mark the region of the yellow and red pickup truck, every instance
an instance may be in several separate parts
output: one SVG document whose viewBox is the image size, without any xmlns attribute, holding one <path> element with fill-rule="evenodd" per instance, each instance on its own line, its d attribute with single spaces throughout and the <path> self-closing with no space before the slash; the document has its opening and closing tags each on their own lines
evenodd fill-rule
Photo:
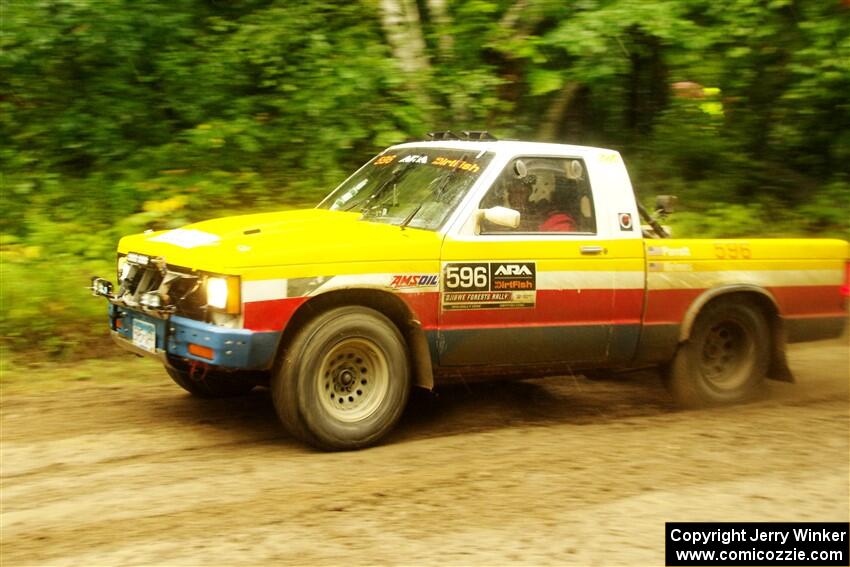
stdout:
<svg viewBox="0 0 850 567">
<path fill-rule="evenodd" d="M 394 426 L 413 386 L 431 388 L 445 380 L 501 376 L 523 377 L 659 365 L 676 400 L 687 406 L 738 402 L 758 393 L 766 378 L 792 380 L 784 355 L 785 343 L 839 337 L 846 323 L 850 278 L 850 247 L 846 241 L 821 239 L 756 239 L 712 240 L 668 238 L 657 222 L 645 227 L 623 162 L 618 152 L 599 148 L 486 139 L 458 140 L 444 134 L 435 140 L 391 146 L 352 175 L 313 209 L 220 218 L 173 230 L 126 236 L 119 243 L 117 284 L 93 277 L 92 291 L 109 299 L 109 321 L 115 341 L 133 352 L 159 357 L 176 383 L 202 398 L 237 395 L 267 383 L 280 419 L 293 435 L 323 449 L 350 449 L 374 444 Z"/>
</svg>

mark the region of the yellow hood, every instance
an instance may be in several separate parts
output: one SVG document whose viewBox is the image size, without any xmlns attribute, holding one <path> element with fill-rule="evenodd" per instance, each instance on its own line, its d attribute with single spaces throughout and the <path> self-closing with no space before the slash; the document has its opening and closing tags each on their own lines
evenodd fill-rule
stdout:
<svg viewBox="0 0 850 567">
<path fill-rule="evenodd" d="M 243 269 L 275 266 L 409 260 L 438 260 L 442 236 L 434 232 L 358 220 L 361 214 L 314 209 L 226 217 L 191 224 L 176 230 L 133 235 L 122 238 L 118 248 L 119 253 L 135 252 L 162 257 L 171 265 L 220 273 L 239 274 Z"/>
</svg>

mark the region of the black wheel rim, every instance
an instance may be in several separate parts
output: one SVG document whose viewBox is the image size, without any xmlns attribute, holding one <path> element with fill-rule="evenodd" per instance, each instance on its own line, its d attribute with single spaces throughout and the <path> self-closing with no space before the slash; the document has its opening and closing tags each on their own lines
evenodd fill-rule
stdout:
<svg viewBox="0 0 850 567">
<path fill-rule="evenodd" d="M 753 344 L 750 335 L 742 325 L 735 321 L 727 320 L 713 325 L 709 330 L 705 337 L 699 363 L 700 371 L 709 386 L 717 390 L 724 391 L 734 390 L 742 386 L 747 380 L 749 374 L 748 370 Z"/>
</svg>

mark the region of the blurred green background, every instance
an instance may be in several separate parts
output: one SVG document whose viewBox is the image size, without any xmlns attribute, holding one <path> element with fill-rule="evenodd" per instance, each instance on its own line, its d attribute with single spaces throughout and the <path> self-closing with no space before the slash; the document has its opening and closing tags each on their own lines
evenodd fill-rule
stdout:
<svg viewBox="0 0 850 567">
<path fill-rule="evenodd" d="M 106 348 L 105 303 L 86 295 L 89 274 L 112 275 L 116 242 L 122 234 L 177 226 L 207 217 L 314 204 L 351 171 L 386 145 L 417 138 L 434 129 L 487 129 L 499 136 L 612 147 L 622 151 L 640 196 L 648 202 L 657 193 L 677 194 L 685 210 L 672 221 L 678 236 L 850 236 L 850 3 L 843 0 L 507 0 L 357 0 L 346 2 L 248 0 L 166 1 L 97 0 L 7 1 L 0 2 L 0 211 L 2 306 L 0 349 L 41 356 L 98 355 Z"/>
</svg>

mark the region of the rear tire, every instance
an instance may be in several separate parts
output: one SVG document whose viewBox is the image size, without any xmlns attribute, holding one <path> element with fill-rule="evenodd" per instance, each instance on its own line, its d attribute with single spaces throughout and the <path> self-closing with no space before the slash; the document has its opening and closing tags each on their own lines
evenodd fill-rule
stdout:
<svg viewBox="0 0 850 567">
<path fill-rule="evenodd" d="M 347 306 L 327 311 L 306 324 L 297 334 L 284 353 L 271 385 L 272 398 L 281 421 L 292 435 L 318 448 L 329 450 L 349 450 L 373 445 L 392 429 L 402 414 L 410 392 L 410 366 L 405 342 L 397 328 L 387 317 L 372 309 L 359 306 Z"/>
<path fill-rule="evenodd" d="M 166 366 L 166 370 L 173 381 L 195 397 L 208 399 L 234 397 L 246 394 L 252 390 L 256 384 L 254 380 L 234 374 L 210 370 L 205 373 L 199 368 L 193 375 L 188 369 Z"/>
<path fill-rule="evenodd" d="M 666 383 L 676 401 L 684 407 L 700 407 L 738 403 L 751 399 L 762 393 L 770 360 L 771 336 L 769 326 L 762 311 L 750 303 L 739 299 L 718 299 L 706 306 L 696 320 L 689 340 L 680 346 L 666 373 Z"/>
</svg>

